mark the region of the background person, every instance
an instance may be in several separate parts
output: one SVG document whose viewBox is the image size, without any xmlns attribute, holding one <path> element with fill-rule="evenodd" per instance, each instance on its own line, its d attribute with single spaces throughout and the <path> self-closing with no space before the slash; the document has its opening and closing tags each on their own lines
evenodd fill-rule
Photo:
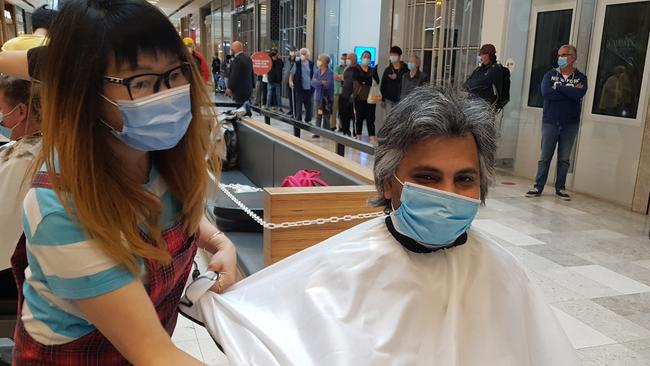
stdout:
<svg viewBox="0 0 650 366">
<path fill-rule="evenodd" d="M 236 41 L 231 44 L 231 49 L 233 56 L 230 67 L 229 82 L 226 91 L 226 95 L 232 96 L 233 100 L 237 103 L 242 104 L 250 100 L 252 95 L 255 78 L 253 71 L 252 60 L 244 51 L 242 42 Z"/>
<path fill-rule="evenodd" d="M 205 83 L 208 83 L 212 78 L 209 70 L 208 65 L 203 55 L 197 50 L 193 39 L 189 37 L 183 38 L 183 42 L 193 57 L 195 63 L 198 69 L 201 73 L 202 78 Z"/>
<path fill-rule="evenodd" d="M 558 68 L 547 71 L 542 80 L 541 89 L 544 100 L 542 123 L 542 130 L 541 153 L 534 187 L 526 193 L 526 197 L 537 197 L 541 196 L 547 181 L 550 166 L 556 147 L 558 152 L 555 191 L 557 197 L 568 202 L 572 198 L 566 191 L 566 178 L 569 170 L 571 153 L 579 127 L 581 112 L 581 102 L 587 91 L 587 77 L 574 66 L 577 56 L 577 51 L 575 47 L 567 44 L 558 49 Z"/>
<path fill-rule="evenodd" d="M 215 92 L 218 92 L 218 88 L 220 77 L 221 65 L 221 61 L 219 57 L 217 52 L 216 51 L 213 57 L 211 66 L 212 70 L 213 78 L 215 86 Z"/>
<path fill-rule="evenodd" d="M 289 82 L 289 86 L 294 92 L 294 101 L 295 105 L 294 118 L 300 121 L 302 120 L 302 111 L 303 105 L 305 110 L 305 117 L 304 121 L 307 123 L 311 123 L 313 112 L 313 99 L 314 89 L 311 82 L 314 71 L 314 63 L 310 59 L 311 55 L 310 50 L 306 48 L 302 48 L 299 52 L 299 56 L 297 56 Z"/>
<path fill-rule="evenodd" d="M 289 110 L 286 115 L 293 117 L 294 113 L 295 105 L 294 107 L 295 100 L 294 96 L 295 92 L 290 86 L 290 84 L 295 64 L 297 49 L 293 46 L 287 47 L 289 56 L 287 61 L 283 69 L 283 88 L 286 88 L 288 90 Z"/>
<path fill-rule="evenodd" d="M 13 142 L 0 147 L 0 196 L 2 200 L 0 207 L 0 224 L 3 228 L 0 240 L 0 299 L 17 299 L 18 295 L 15 280 L 11 270 L 10 259 L 15 250 L 23 231 L 22 218 L 22 205 L 29 186 L 22 184 L 41 147 L 40 122 L 40 105 L 37 91 L 31 96 L 32 83 L 5 75 L 0 75 L 0 132 Z"/>
<path fill-rule="evenodd" d="M 355 128 L 355 113 L 354 106 L 359 90 L 358 77 L 359 79 L 359 69 L 357 63 L 357 55 L 353 52 L 347 53 L 346 65 L 341 92 L 339 99 L 339 114 L 341 122 L 342 133 L 350 137 L 351 133 L 350 127 Z"/>
<path fill-rule="evenodd" d="M 412 55 L 409 57 L 409 61 L 407 65 L 409 72 L 402 77 L 402 83 L 400 95 L 400 99 L 404 99 L 414 90 L 419 87 L 427 84 L 429 80 L 428 75 L 420 70 L 420 58 L 416 55 Z"/>
<path fill-rule="evenodd" d="M 45 5 L 36 10 L 32 15 L 32 34 L 24 34 L 6 41 L 2 47 L 2 51 L 21 51 L 44 45 L 48 30 L 52 24 L 58 13 L 57 10 L 47 9 Z"/>
<path fill-rule="evenodd" d="M 339 98 L 341 91 L 343 80 L 343 74 L 345 70 L 346 66 L 347 53 L 343 53 L 340 58 L 339 64 L 334 68 L 334 100 L 330 124 L 330 130 L 336 130 L 341 133 L 341 125 L 340 121 L 338 117 L 339 113 Z"/>
<path fill-rule="evenodd" d="M 322 128 L 328 128 L 332 109 L 334 94 L 334 76 L 333 72 L 329 67 L 330 57 L 326 54 L 321 54 L 317 61 L 317 68 L 315 71 L 311 82 L 314 89 L 314 101 L 316 108 L 316 126 Z M 319 137 L 317 134 L 311 137 Z"/>
<path fill-rule="evenodd" d="M 390 63 L 383 72 L 380 87 L 387 114 L 400 99 L 402 82 L 402 79 L 409 71 L 406 64 L 401 60 L 402 50 L 399 46 L 393 46 L 390 50 Z"/>
<path fill-rule="evenodd" d="M 224 59 L 224 61 L 222 64 L 222 72 L 221 76 L 223 77 L 225 81 L 225 85 L 224 92 L 225 94 L 225 89 L 227 89 L 227 86 L 229 81 L 230 69 L 232 62 L 232 56 L 231 54 L 227 54 Z"/>
<path fill-rule="evenodd" d="M 626 116 L 632 107 L 632 102 L 634 98 L 634 90 L 632 86 L 632 83 L 626 71 L 626 66 L 622 65 L 619 65 L 614 68 L 614 73 L 610 76 L 607 79 L 603 85 L 599 103 L 600 110 L 609 115 L 620 116 Z"/>
<path fill-rule="evenodd" d="M 479 65 L 468 78 L 464 86 L 467 91 L 472 95 L 482 99 L 494 106 L 502 92 L 503 82 L 503 78 L 501 66 L 497 64 L 496 49 L 493 44 L 486 44 L 481 47 L 478 54 Z"/>
<path fill-rule="evenodd" d="M 358 66 L 359 70 L 358 78 L 359 90 L 355 102 L 356 122 L 355 126 L 356 138 L 361 141 L 364 121 L 366 122 L 369 138 L 372 144 L 376 144 L 375 127 L 375 120 L 376 104 L 369 104 L 367 101 L 373 81 L 379 83 L 379 79 L 376 68 L 370 67 L 371 59 L 371 53 L 365 50 L 362 54 L 362 63 Z"/>
<path fill-rule="evenodd" d="M 281 90 L 282 76 L 284 65 L 283 61 L 278 57 L 277 51 L 272 51 L 270 54 L 272 61 L 272 66 L 271 70 L 268 74 L 267 94 L 266 107 L 271 108 L 280 109 L 281 94 Z"/>
<path fill-rule="evenodd" d="M 43 147 L 34 165 L 36 179 L 24 202 L 23 219 L 26 241 L 17 248 L 13 268 L 23 294 L 15 339 L 14 360 L 15 364 L 176 365 L 199 365 L 198 361 L 176 348 L 170 338 L 176 323 L 178 303 L 193 263 L 197 245 L 214 252 L 209 268 L 223 274 L 220 290 L 233 283 L 236 270 L 236 256 L 233 245 L 206 220 L 205 213 L 209 169 L 218 174 L 215 150 L 209 138 L 214 118 L 211 100 L 199 76 L 190 65 L 191 56 L 167 16 L 146 1 L 132 0 L 96 1 L 70 0 L 63 3 L 60 16 L 52 27 L 47 59 L 39 61 L 41 86 Z M 85 47 L 65 47 L 77 42 Z"/>
</svg>

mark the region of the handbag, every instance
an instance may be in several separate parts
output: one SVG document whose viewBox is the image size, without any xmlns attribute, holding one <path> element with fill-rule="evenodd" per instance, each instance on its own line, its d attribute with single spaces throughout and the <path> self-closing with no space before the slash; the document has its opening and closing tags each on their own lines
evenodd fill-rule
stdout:
<svg viewBox="0 0 650 366">
<path fill-rule="evenodd" d="M 293 175 L 285 178 L 281 186 L 284 187 L 302 187 L 325 186 L 329 186 L 325 181 L 318 177 L 320 175 L 320 171 L 303 169 L 297 172 Z"/>
<path fill-rule="evenodd" d="M 369 104 L 376 104 L 382 101 L 383 100 L 379 85 L 373 78 L 372 85 L 369 92 L 367 100 L 368 105 Z"/>
<path fill-rule="evenodd" d="M 238 165 L 238 141 L 236 127 L 232 122 L 227 121 L 222 123 L 220 127 L 226 149 L 226 155 L 222 162 L 222 170 L 230 170 L 236 168 Z"/>
</svg>

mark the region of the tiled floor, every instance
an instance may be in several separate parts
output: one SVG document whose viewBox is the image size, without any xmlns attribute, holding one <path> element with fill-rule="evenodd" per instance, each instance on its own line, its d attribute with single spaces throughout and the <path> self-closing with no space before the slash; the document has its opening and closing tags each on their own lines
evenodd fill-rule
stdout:
<svg viewBox="0 0 650 366">
<path fill-rule="evenodd" d="M 570 338 L 585 366 L 631 366 L 650 365 L 650 242 L 649 237 L 650 219 L 613 204 L 576 194 L 571 202 L 563 202 L 546 193 L 542 198 L 526 198 L 522 196 L 532 183 L 523 179 L 501 176 L 491 189 L 485 207 L 481 209 L 475 225 L 485 230 L 501 245 L 513 254 L 526 268 L 530 277 L 541 289 Z M 205 330 L 181 318 L 174 341 L 182 348 L 211 365 L 226 365 L 227 361 L 214 345 Z M 372 156 L 346 155 L 366 166 L 372 166 Z M 333 151 L 333 145 L 322 139 L 314 142 Z"/>
<path fill-rule="evenodd" d="M 500 244 L 512 253 L 527 269 L 530 277 L 542 290 L 583 361 L 584 365 L 628 366 L 635 365 L 650 365 L 650 241 L 648 237 L 650 222 L 647 216 L 635 214 L 621 207 L 599 200 L 575 194 L 571 202 L 563 202 L 546 193 L 542 198 L 526 198 L 522 195 L 531 185 L 527 180 L 509 177 L 500 177 L 490 192 L 486 205 L 480 212 L 475 224 L 488 232 Z M 500 184 L 506 180 L 514 185 Z"/>
</svg>

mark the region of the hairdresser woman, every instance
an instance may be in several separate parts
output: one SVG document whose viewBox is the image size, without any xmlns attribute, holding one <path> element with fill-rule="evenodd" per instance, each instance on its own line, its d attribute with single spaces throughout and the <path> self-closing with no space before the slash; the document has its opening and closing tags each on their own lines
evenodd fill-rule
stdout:
<svg viewBox="0 0 650 366">
<path fill-rule="evenodd" d="M 71 0 L 66 2 L 50 31 L 51 40 L 38 66 L 38 74 L 42 84 L 42 118 L 43 148 L 36 165 L 34 182 L 24 201 L 23 216 L 26 245 L 20 245 L 11 262 L 23 294 L 15 338 L 14 362 L 19 365 L 192 365 L 201 364 L 175 347 L 170 338 L 176 322 L 178 303 L 198 246 L 215 253 L 209 268 L 224 275 L 214 291 L 223 290 L 234 282 L 236 255 L 233 245 L 204 218 L 209 164 L 214 154 L 208 137 L 213 116 L 206 115 L 210 102 L 178 34 L 165 15 L 143 0 Z"/>
</svg>

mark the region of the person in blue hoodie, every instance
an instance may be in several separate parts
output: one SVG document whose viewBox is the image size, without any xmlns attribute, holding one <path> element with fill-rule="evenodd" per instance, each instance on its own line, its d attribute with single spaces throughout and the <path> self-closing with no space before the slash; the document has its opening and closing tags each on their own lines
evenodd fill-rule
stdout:
<svg viewBox="0 0 650 366">
<path fill-rule="evenodd" d="M 576 49 L 573 45 L 562 45 L 558 51 L 558 67 L 547 72 L 542 80 L 541 91 L 544 98 L 542 125 L 541 155 L 538 165 L 535 186 L 526 193 L 526 197 L 537 197 L 541 196 L 547 180 L 551 161 L 557 145 L 558 155 L 555 188 L 557 197 L 568 202 L 572 197 L 566 192 L 565 185 L 566 179 L 570 164 L 570 155 L 575 141 L 579 126 L 581 111 L 581 102 L 587 91 L 587 77 L 573 66 L 578 56 Z"/>
</svg>

